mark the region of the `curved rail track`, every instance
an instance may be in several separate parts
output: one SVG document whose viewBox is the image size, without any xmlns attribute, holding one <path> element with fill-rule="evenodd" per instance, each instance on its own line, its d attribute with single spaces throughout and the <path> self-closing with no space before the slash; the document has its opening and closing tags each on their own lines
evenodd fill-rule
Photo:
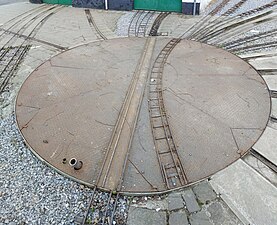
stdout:
<svg viewBox="0 0 277 225">
<path fill-rule="evenodd" d="M 0 27 L 6 26 L 7 25 L 15 21 L 22 20 L 26 19 L 28 16 L 32 16 L 36 11 L 41 11 L 39 10 L 44 9 L 50 6 L 45 5 L 41 5 L 41 6 L 34 8 L 20 14 L 13 18 L 12 18 L 4 23 L 5 24 L 0 25 Z"/>
<path fill-rule="evenodd" d="M 96 32 L 95 33 L 96 35 L 98 40 L 107 40 L 107 38 L 99 28 L 95 22 L 93 18 L 90 10 L 89 9 L 85 9 L 85 13 L 89 24 L 92 30 Z"/>
<path fill-rule="evenodd" d="M 214 10 L 207 15 L 202 18 L 196 25 L 187 30 L 183 36 L 186 35 L 190 39 L 199 41 L 206 42 L 211 39 L 217 37 L 221 34 L 226 33 L 226 32 L 242 25 L 246 23 L 270 14 L 273 12 L 269 9 L 277 4 L 277 0 L 272 1 L 272 2 L 248 11 L 234 16 L 226 17 L 228 14 L 229 16 L 228 10 L 233 13 L 238 8 L 236 5 L 227 10 L 225 16 L 219 16 L 215 18 L 216 13 L 221 10 L 221 5 L 217 6 Z M 259 14 L 256 17 L 255 14 Z M 252 18 L 246 18 L 251 17 Z"/>
<path fill-rule="evenodd" d="M 15 50 L 12 56 L 8 58 L 7 63 L 5 59 L 5 61 L 2 65 L 3 67 L 0 73 L 1 82 L 0 85 L 0 93 L 2 93 L 5 89 L 13 75 L 19 64 L 27 52 L 30 46 L 30 38 L 35 36 L 39 30 L 43 25 L 49 17 L 58 12 L 64 6 L 53 6 L 49 8 L 32 17 L 15 33 L 6 42 L 1 48 L 0 51 L 1 52 L 0 59 L 3 62 L 4 57 L 7 55 L 11 48 L 12 44 L 18 41 L 18 35 L 23 34 L 24 31 L 32 25 L 34 24 L 37 19 L 41 19 L 32 29 L 23 41 L 17 46 L 13 48 L 17 50 Z M 24 20 L 20 21 L 24 23 Z M 11 26 L 10 29 L 13 27 L 15 26 Z M 27 15 L 25 19 L 27 19 Z"/>
<path fill-rule="evenodd" d="M 133 16 L 129 25 L 128 30 L 128 36 L 131 37 L 143 37 L 147 36 L 147 30 L 149 25 L 155 14 L 155 12 L 153 11 L 137 11 Z"/>
<path fill-rule="evenodd" d="M 168 12 L 162 12 L 162 14 L 161 12 L 155 20 L 153 24 L 149 33 L 150 36 L 158 36 L 158 30 L 162 22 L 170 13 Z"/>
<path fill-rule="evenodd" d="M 171 130 L 170 125 L 166 111 L 163 98 L 163 92 L 162 81 L 163 71 L 166 60 L 171 52 L 174 48 L 180 41 L 180 39 L 171 39 L 167 44 L 161 51 L 156 59 L 152 68 L 150 79 L 149 88 L 149 98 L 148 100 L 151 125 L 155 147 L 162 175 L 163 175 L 164 181 L 168 189 L 174 188 L 185 185 L 187 183 L 187 179 L 180 159 L 178 154 L 177 147 L 174 140 Z"/>
<path fill-rule="evenodd" d="M 263 32 L 253 35 L 244 38 L 240 38 L 233 41 L 227 42 L 226 44 L 224 43 L 221 45 L 225 48 L 223 49 L 229 50 L 234 49 L 241 46 L 241 44 L 245 44 L 249 42 L 252 42 L 258 40 L 262 38 L 273 36 L 277 34 L 277 29 L 272 29 L 274 30 L 271 30 Z"/>
</svg>

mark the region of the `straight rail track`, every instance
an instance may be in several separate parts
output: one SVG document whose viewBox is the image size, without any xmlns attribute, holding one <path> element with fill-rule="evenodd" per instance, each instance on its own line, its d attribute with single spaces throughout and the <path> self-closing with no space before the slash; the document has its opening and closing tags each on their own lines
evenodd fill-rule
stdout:
<svg viewBox="0 0 277 225">
<path fill-rule="evenodd" d="M 267 166 L 273 171 L 276 173 L 277 173 L 277 165 L 276 165 L 265 157 L 259 153 L 259 152 L 252 148 L 251 150 L 250 148 L 250 154 L 256 158 Z"/>
<path fill-rule="evenodd" d="M 93 190 L 93 194 L 92 194 L 87 208 L 85 212 L 85 214 L 81 221 L 76 224 L 78 224 L 82 225 L 91 224 L 108 225 L 119 224 L 126 218 L 121 218 L 117 216 L 117 211 L 119 203 L 119 199 L 122 199 L 122 196 L 118 193 L 112 192 L 114 191 L 107 192 L 104 194 L 97 190 L 96 186 Z M 99 221 L 97 217 L 93 221 L 92 215 L 95 210 L 98 210 L 99 214 Z M 101 198 L 102 202 L 99 202 L 99 195 L 103 194 L 101 195 L 103 195 L 105 199 Z"/>
<path fill-rule="evenodd" d="M 155 42 L 155 38 L 147 38 L 145 44 L 141 57 L 138 63 L 131 81 L 125 98 L 121 109 L 111 138 L 97 181 L 97 186 L 107 189 L 116 190 L 120 190 L 124 172 L 128 158 L 129 152 L 132 142 L 137 120 L 141 106 L 145 87 L 148 76 L 148 67 L 150 63 Z"/>
<path fill-rule="evenodd" d="M 240 38 L 230 42 L 227 42 L 225 45 L 223 42 L 222 46 L 227 50 L 233 49 L 237 47 L 240 47 L 241 44 L 244 44 L 258 40 L 262 38 L 272 36 L 277 34 L 277 29 L 273 29 L 273 30 L 263 32 L 253 35 L 244 38 Z"/>
</svg>

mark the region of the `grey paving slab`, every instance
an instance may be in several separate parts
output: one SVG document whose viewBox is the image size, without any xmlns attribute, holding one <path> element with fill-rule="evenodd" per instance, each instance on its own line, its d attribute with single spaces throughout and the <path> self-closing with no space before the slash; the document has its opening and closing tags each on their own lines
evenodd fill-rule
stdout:
<svg viewBox="0 0 277 225">
<path fill-rule="evenodd" d="M 277 173 L 276 173 L 272 170 L 266 165 L 255 157 L 250 154 L 247 154 L 243 159 L 246 163 L 256 170 L 266 178 L 273 184 L 277 187 Z"/>
<path fill-rule="evenodd" d="M 14 2 L 9 0 L 4 0 L 4 1 L 0 1 L 0 6 L 1 4 L 0 13 L 0 26 L 4 24 L 11 19 L 15 17 L 32 9 L 39 7 L 41 5 L 27 3 L 23 1 L 19 3 L 15 4 L 3 4 L 8 2 L 10 3 Z M 2 2 L 2 5 L 1 3 Z"/>
<path fill-rule="evenodd" d="M 38 39 L 66 47 L 71 47 L 97 40 L 96 31 L 91 28 L 88 22 L 84 9 L 78 8 L 73 8 L 65 7 L 57 13 L 51 16 L 39 31 L 36 36 Z"/>
<path fill-rule="evenodd" d="M 187 29 L 197 22 L 200 18 L 198 17 L 189 16 L 172 14 L 173 15 L 170 15 L 165 18 L 160 26 L 158 33 L 168 34 L 168 36 L 174 37 L 178 37 L 184 33 Z"/>
<path fill-rule="evenodd" d="M 268 75 L 264 75 L 263 77 L 267 84 L 269 89 L 271 90 L 275 90 L 276 92 L 277 88 L 277 76 Z"/>
<path fill-rule="evenodd" d="M 255 53 L 244 53 L 238 54 L 240 58 L 248 59 L 250 60 L 251 58 L 260 57 L 266 57 L 270 55 L 275 55 L 277 52 L 276 50 L 272 50 L 274 51 L 261 52 Z"/>
<path fill-rule="evenodd" d="M 193 189 L 187 189 L 187 191 L 186 189 L 182 195 L 184 199 L 187 209 L 190 213 L 192 213 L 200 210 L 200 208 L 197 202 L 196 197 L 192 190 Z"/>
<path fill-rule="evenodd" d="M 128 216 L 127 225 L 166 225 L 166 212 L 162 212 L 162 211 L 157 212 L 153 210 L 143 209 L 145 208 L 140 208 L 130 207 Z"/>
<path fill-rule="evenodd" d="M 273 224 L 277 224 L 277 214 L 272 212 L 277 212 L 277 188 L 273 185 L 257 172 L 252 168 L 246 164 L 243 160 L 239 160 L 224 170 L 220 172 L 213 176 L 210 182 L 217 193 L 220 193 L 222 198 L 236 215 L 238 216 L 240 220 L 246 224 L 257 225 Z"/>
<path fill-rule="evenodd" d="M 183 208 L 184 208 L 184 204 L 181 194 L 177 193 L 171 193 L 173 194 L 169 194 L 168 199 L 168 210 L 172 211 L 173 210 L 177 210 Z"/>
<path fill-rule="evenodd" d="M 172 212 L 169 216 L 169 225 L 189 225 L 186 213 L 184 212 Z"/>
<path fill-rule="evenodd" d="M 273 98 L 272 101 L 271 116 L 275 118 L 277 118 L 277 99 L 275 98 Z"/>
<path fill-rule="evenodd" d="M 204 204 L 205 203 L 213 200 L 217 198 L 216 194 L 212 188 L 209 182 L 208 181 L 204 181 L 202 182 L 201 182 L 195 186 L 194 185 L 193 190 L 197 198 L 200 202 Z"/>
<path fill-rule="evenodd" d="M 277 165 L 277 130 L 270 127 L 267 127 L 263 134 L 256 144 L 253 147 L 253 148 L 265 157 L 272 162 Z"/>
<path fill-rule="evenodd" d="M 210 221 L 208 215 L 203 211 L 200 212 L 195 214 L 193 214 L 189 217 L 190 223 L 192 225 L 213 225 Z"/>
<path fill-rule="evenodd" d="M 221 199 L 214 201 L 205 207 L 206 215 L 208 215 L 209 219 L 212 223 L 214 225 L 241 225 L 243 224 L 231 210 Z"/>
<path fill-rule="evenodd" d="M 20 2 L 28 2 L 28 0 L 1 0 L 0 3 L 0 5 L 6 5 Z"/>
<path fill-rule="evenodd" d="M 277 69 L 277 56 L 270 56 L 272 57 L 267 57 L 254 59 L 250 60 L 249 61 L 250 64 L 255 67 L 255 69 L 259 70 L 270 69 Z"/>
</svg>

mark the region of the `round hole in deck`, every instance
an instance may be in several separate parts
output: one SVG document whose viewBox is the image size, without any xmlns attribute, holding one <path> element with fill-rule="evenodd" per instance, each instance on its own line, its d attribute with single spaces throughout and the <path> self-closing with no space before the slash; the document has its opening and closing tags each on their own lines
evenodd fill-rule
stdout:
<svg viewBox="0 0 277 225">
<path fill-rule="evenodd" d="M 255 143 L 263 132 L 266 126 L 270 112 L 270 100 L 267 87 L 261 76 L 248 64 L 236 56 L 216 47 L 188 40 L 181 40 L 172 51 L 161 68 L 158 60 L 154 63 L 159 54 L 171 39 L 158 37 L 151 56 L 151 69 L 148 77 L 143 95 L 135 92 L 135 96 L 130 94 L 129 88 L 133 81 L 133 77 L 144 52 L 144 48 L 147 38 L 123 38 L 94 43 L 72 49 L 61 54 L 44 63 L 26 79 L 17 97 L 16 112 L 17 121 L 22 134 L 33 151 L 58 170 L 82 182 L 97 186 L 104 189 L 109 189 L 109 184 L 120 185 L 119 189 L 124 192 L 143 193 L 167 191 L 171 188 L 188 185 L 209 176 L 226 167 L 244 155 Z M 125 162 L 124 157 L 128 157 L 126 164 L 120 163 L 113 170 L 125 167 L 121 176 L 105 176 L 99 181 L 99 176 L 107 155 L 106 151 L 119 151 L 114 143 L 115 149 L 108 149 L 118 122 L 124 115 L 134 118 L 138 112 L 134 131 L 121 133 L 127 135 L 126 139 L 132 141 L 127 154 L 117 156 L 117 162 Z M 79 173 L 59 163 L 65 158 L 71 158 L 72 154 L 85 164 Z M 137 109 L 120 114 L 126 100 L 126 96 L 133 97 L 137 100 L 142 96 L 142 100 Z M 187 180 L 181 186 L 178 182 L 178 173 L 174 174 L 172 154 L 173 149 L 173 157 L 178 157 L 179 166 L 184 172 Z M 163 175 L 166 170 L 168 182 L 174 182 L 177 184 L 168 187 Z M 50 140 L 47 145 L 43 144 L 43 140 Z M 143 73 L 139 80 L 143 81 Z M 162 98 L 157 95 L 155 93 L 162 94 Z"/>
<path fill-rule="evenodd" d="M 74 158 L 73 157 L 70 161 L 70 165 L 73 166 L 75 166 L 77 162 L 78 161 Z"/>
</svg>

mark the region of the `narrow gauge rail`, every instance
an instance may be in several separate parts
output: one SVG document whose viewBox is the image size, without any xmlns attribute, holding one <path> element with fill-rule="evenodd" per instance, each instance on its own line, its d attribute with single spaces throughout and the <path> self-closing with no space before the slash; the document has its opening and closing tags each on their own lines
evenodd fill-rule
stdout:
<svg viewBox="0 0 277 225">
<path fill-rule="evenodd" d="M 261 12 L 264 10 L 260 10 L 260 14 L 252 16 L 253 17 L 248 18 L 249 15 L 245 16 L 240 16 L 232 17 L 231 16 L 229 20 L 224 20 L 224 22 L 218 22 L 209 27 L 208 26 L 204 29 L 194 34 L 193 38 L 198 41 L 207 42 L 213 38 L 217 38 L 221 35 L 225 34 L 229 31 L 233 30 L 233 29 L 245 24 L 256 20 L 262 18 L 271 14 L 271 11 Z M 255 11 L 254 15 L 256 13 L 259 11 Z"/>
<path fill-rule="evenodd" d="M 22 13 L 17 16 L 13 18 L 12 18 L 4 23 L 5 24 L 0 25 L 0 27 L 2 27 L 8 25 L 8 24 L 13 22 L 17 20 L 23 20 L 27 17 L 33 15 L 33 13 L 37 12 L 35 11 L 41 11 L 39 10 L 47 8 L 50 6 L 46 5 L 41 5 L 41 6 L 34 8 Z"/>
<path fill-rule="evenodd" d="M 148 100 L 151 125 L 155 147 L 162 175 L 163 175 L 164 181 L 168 189 L 177 187 L 185 185 L 187 182 L 187 178 L 184 171 L 181 161 L 178 154 L 177 147 L 173 138 L 165 107 L 163 98 L 162 79 L 163 71 L 166 60 L 173 49 L 180 41 L 182 39 L 171 39 L 167 44 L 162 50 L 159 54 L 155 61 L 151 71 L 149 87 L 149 98 Z"/>
<path fill-rule="evenodd" d="M 144 37 L 148 34 L 146 34 L 148 26 L 153 17 L 154 17 L 155 13 L 154 11 L 137 11 L 132 18 L 128 28 L 128 35 L 129 37 L 133 36 L 138 37 Z"/>
<path fill-rule="evenodd" d="M 207 26 L 208 26 L 210 25 L 208 24 L 217 19 L 213 19 L 213 17 L 231 0 L 223 0 L 222 2 L 213 9 L 207 14 L 201 18 L 201 20 L 189 27 L 181 36 L 182 37 L 184 37 L 192 39 L 195 37 L 193 36 L 199 32 L 197 31 L 200 31 Z"/>
<path fill-rule="evenodd" d="M 261 39 L 262 38 L 272 36 L 277 34 L 277 29 L 272 29 L 274 30 L 271 30 L 263 32 L 253 35 L 244 38 L 240 38 L 230 42 L 225 43 L 227 44 L 222 44 L 223 48 L 227 50 L 233 49 L 237 47 L 240 47 L 241 44 L 246 44 L 246 43 Z"/>
<path fill-rule="evenodd" d="M 219 43 L 225 40 L 224 35 L 227 35 L 231 33 L 229 32 L 234 32 L 235 29 L 240 29 L 242 26 L 247 25 L 250 27 L 249 24 L 252 23 L 256 23 L 259 19 L 259 23 L 266 22 L 268 21 L 268 18 L 264 18 L 271 14 L 271 11 L 268 11 L 257 15 L 255 15 L 249 18 L 244 18 L 240 20 L 233 23 L 226 24 L 226 26 L 222 26 L 220 25 L 216 27 L 213 29 L 209 30 L 206 32 L 197 37 L 196 40 L 207 43 L 212 40 L 214 44 Z M 270 18 L 273 19 L 274 17 Z M 236 32 L 239 33 L 240 31 Z"/>
<path fill-rule="evenodd" d="M 263 163 L 273 171 L 276 173 L 277 173 L 277 165 L 276 165 L 272 162 L 270 161 L 254 149 L 252 147 L 250 150 L 250 154 Z"/>
<path fill-rule="evenodd" d="M 259 50 L 266 48 L 269 48 L 276 47 L 277 45 L 276 41 L 272 41 L 270 42 L 260 43 L 247 46 L 238 47 L 230 50 L 231 52 L 238 53 L 250 51 Z"/>
<path fill-rule="evenodd" d="M 52 7 L 47 7 L 46 10 L 39 12 L 40 13 L 34 16 L 31 16 L 30 20 L 28 17 L 31 15 L 29 15 L 27 16 L 21 19 L 22 20 L 18 23 L 15 23 L 8 28 L 8 31 L 9 31 L 16 26 L 20 25 L 20 24 L 25 22 L 26 21 L 27 21 L 23 26 L 19 28 L 19 30 L 15 32 L 9 40 L 4 44 L 0 50 L 4 49 L 6 47 L 12 46 L 13 43 L 17 40 L 17 36 L 23 34 L 24 31 L 33 24 L 35 20 L 46 14 L 56 8 L 58 6 L 50 6 Z M 0 38 L 3 38 L 3 35 L 8 34 L 8 32 L 4 32 L 0 35 Z M 36 33 L 38 29 L 37 27 L 36 31 Z M 34 32 L 35 32 L 35 30 L 31 31 Z M 41 24 L 43 22 L 42 20 Z M 0 59 L 1 61 L 1 57 Z"/>
<path fill-rule="evenodd" d="M 119 203 L 120 195 L 119 193 L 115 193 L 111 191 L 106 193 L 106 200 L 102 203 L 101 204 L 102 208 L 99 210 L 99 214 L 100 220 L 96 222 L 95 221 L 91 221 L 91 218 L 89 218 L 90 211 L 92 212 L 97 205 L 98 205 L 97 198 L 98 200 L 97 195 L 101 193 L 100 191 L 99 193 L 96 187 L 93 189 L 93 193 L 91 197 L 87 208 L 83 219 L 79 224 L 81 225 L 92 224 L 90 223 L 96 224 L 94 223 L 101 225 L 113 225 L 115 220 L 116 224 L 119 224 L 117 220 L 118 219 L 116 215 L 117 208 Z"/>
<path fill-rule="evenodd" d="M 209 15 L 214 16 L 218 14 L 224 7 L 224 6 L 230 2 L 230 0 L 224 0 L 210 12 Z"/>
<path fill-rule="evenodd" d="M 158 30 L 162 22 L 170 13 L 168 12 L 162 12 L 162 14 L 161 12 L 155 20 L 153 24 L 149 33 L 150 36 L 158 36 Z"/>
<path fill-rule="evenodd" d="M 235 26 L 235 25 L 229 26 L 231 22 L 236 22 L 237 26 L 239 26 L 247 22 L 257 18 L 263 16 L 267 15 L 271 13 L 270 8 L 276 5 L 277 4 L 277 0 L 272 1 L 272 2 L 259 7 L 240 14 L 233 16 L 229 17 L 229 19 L 226 19 L 226 15 L 224 18 L 220 16 L 215 19 L 211 21 L 208 20 L 210 20 L 209 15 L 203 18 L 203 22 L 201 24 L 198 28 L 194 28 L 193 32 L 190 33 L 190 39 L 201 41 L 207 41 L 207 40 L 220 34 L 218 33 L 222 33 L 226 32 L 227 28 L 234 28 Z M 245 17 L 248 17 L 258 13 L 260 13 L 260 14 L 249 19 Z M 267 10 L 269 11 L 264 11 Z M 205 38 L 206 40 L 203 39 Z"/>
<path fill-rule="evenodd" d="M 277 91 L 273 90 L 271 90 L 270 93 L 271 98 L 277 98 Z"/>
<path fill-rule="evenodd" d="M 27 23 L 23 25 L 17 33 L 22 33 L 37 19 L 41 16 L 43 16 L 43 17 L 35 26 L 28 35 L 26 39 L 24 39 L 8 62 L 0 73 L 1 82 L 0 85 L 0 93 L 2 93 L 5 89 L 7 85 L 12 77 L 19 64 L 27 52 L 29 48 L 30 44 L 30 37 L 34 37 L 37 33 L 38 31 L 46 21 L 51 16 L 56 13 L 64 7 L 62 6 L 54 6 L 44 11 L 30 19 Z M 18 39 L 17 35 L 13 35 L 2 47 L 0 51 L 1 52 L 2 51 L 1 57 L 0 58 L 0 62 L 3 58 L 7 53 L 9 48 L 7 46 L 14 42 L 17 37 Z M 48 14 L 46 13 L 51 12 Z"/>
<path fill-rule="evenodd" d="M 85 9 L 85 13 L 89 24 L 90 26 L 93 31 L 96 31 L 96 35 L 98 40 L 107 40 L 107 38 L 99 28 L 95 22 L 93 18 L 90 10 L 89 9 Z"/>
<path fill-rule="evenodd" d="M 120 191 L 122 186 L 122 182 L 132 142 L 135 129 L 136 128 L 137 120 L 141 106 L 148 73 L 147 73 L 151 58 L 155 42 L 155 39 L 147 38 L 145 42 L 144 49 L 137 65 L 133 76 L 129 86 L 117 120 L 106 152 L 104 160 L 102 165 L 96 182 L 98 186 L 107 189 Z"/>
<path fill-rule="evenodd" d="M 226 11 L 226 12 L 221 15 L 222 16 L 228 16 L 232 14 L 238 9 L 245 3 L 250 0 L 242 0 L 240 1 Z"/>
<path fill-rule="evenodd" d="M 131 145 L 137 121 L 138 116 L 141 106 L 144 92 L 147 80 L 147 74 L 145 71 L 146 67 L 145 62 L 148 66 L 149 61 L 151 58 L 154 45 L 154 39 L 148 38 L 145 43 L 144 49 L 131 81 L 114 129 L 107 151 L 96 182 L 98 187 L 109 188 L 112 190 L 105 193 L 109 195 L 105 201 L 104 206 L 104 210 L 101 210 L 101 221 L 98 221 L 97 224 L 110 225 L 115 221 L 115 213 L 118 205 L 118 201 L 120 197 L 119 193 L 122 188 L 122 181 L 125 171 Z M 89 207 L 81 224 L 86 224 L 88 215 L 92 205 L 97 201 L 97 188 L 95 187 L 89 203 Z M 114 179 L 108 179 L 111 173 L 116 173 L 112 177 Z M 125 152 L 121 150 L 125 148 Z M 151 54 L 148 53 L 149 49 Z"/>
</svg>

